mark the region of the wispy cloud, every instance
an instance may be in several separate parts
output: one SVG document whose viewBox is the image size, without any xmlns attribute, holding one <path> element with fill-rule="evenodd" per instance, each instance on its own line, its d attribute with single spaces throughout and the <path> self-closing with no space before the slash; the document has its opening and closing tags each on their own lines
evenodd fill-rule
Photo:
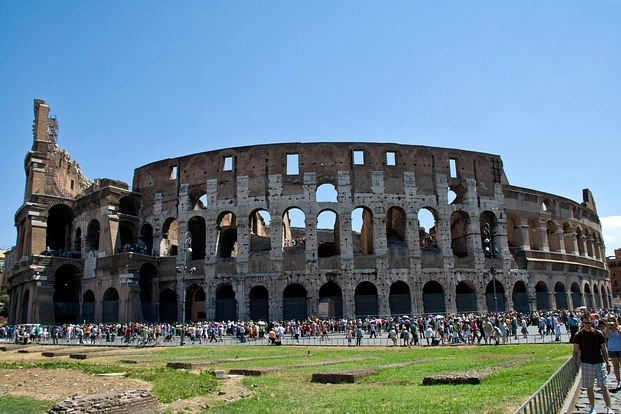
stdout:
<svg viewBox="0 0 621 414">
<path fill-rule="evenodd" d="M 614 249 L 621 249 L 621 216 L 610 216 L 608 217 L 601 217 L 600 220 L 601 220 L 603 236 L 606 249 L 606 256 L 614 256 Z"/>
</svg>

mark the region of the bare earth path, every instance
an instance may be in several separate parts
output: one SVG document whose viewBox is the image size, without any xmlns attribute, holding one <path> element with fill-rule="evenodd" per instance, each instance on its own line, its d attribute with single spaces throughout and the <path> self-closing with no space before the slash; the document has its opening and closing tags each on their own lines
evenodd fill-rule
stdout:
<svg viewBox="0 0 621 414">
<path fill-rule="evenodd" d="M 76 370 L 59 369 L 19 368 L 17 369 L 0 369 L 0 395 L 9 395 L 34 398 L 40 400 L 50 401 L 50 408 L 55 403 L 74 396 L 104 393 L 129 389 L 152 389 L 151 383 L 133 379 L 128 379 L 121 375 L 115 376 L 102 376 L 86 374 Z M 199 412 L 216 403 L 229 402 L 252 395 L 241 383 L 241 377 L 232 377 L 218 381 L 220 391 L 198 398 L 183 400 L 162 406 L 174 412 L 178 411 L 186 413 Z M 18 353 L 14 348 L 0 353 L 0 357 L 3 362 L 32 362 L 49 360 L 49 358 L 42 356 L 40 352 L 52 350 L 48 348 L 35 346 L 28 348 L 29 353 Z M 105 356 L 97 357 L 97 361 L 103 363 L 118 363 L 119 359 L 128 358 L 136 350 L 121 348 L 105 352 Z M 140 355 L 152 349 L 139 349 Z M 52 351 L 63 352 L 58 347 Z M 68 358 L 68 356 L 62 356 L 54 358 Z"/>
</svg>

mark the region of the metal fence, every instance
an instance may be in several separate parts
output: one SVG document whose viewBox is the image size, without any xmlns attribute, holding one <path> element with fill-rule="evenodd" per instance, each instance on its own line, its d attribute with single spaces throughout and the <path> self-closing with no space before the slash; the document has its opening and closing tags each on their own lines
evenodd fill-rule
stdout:
<svg viewBox="0 0 621 414">
<path fill-rule="evenodd" d="M 572 358 L 569 358 L 533 396 L 520 407 L 514 414 L 546 414 L 559 413 L 575 380 L 577 373 L 574 371 Z"/>
</svg>

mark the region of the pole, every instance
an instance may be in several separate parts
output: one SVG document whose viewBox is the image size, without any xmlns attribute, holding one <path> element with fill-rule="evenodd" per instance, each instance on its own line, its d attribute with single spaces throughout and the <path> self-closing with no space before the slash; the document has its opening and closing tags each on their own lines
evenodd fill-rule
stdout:
<svg viewBox="0 0 621 414">
<path fill-rule="evenodd" d="M 183 264 L 181 268 L 182 280 L 182 322 L 181 339 L 180 344 L 182 347 L 185 343 L 186 317 L 186 302 L 185 279 L 187 267 L 187 257 L 188 253 L 192 253 L 191 243 L 192 241 L 190 232 L 185 232 L 185 238 L 183 248 L 184 248 L 183 259 Z"/>
<path fill-rule="evenodd" d="M 492 277 L 494 300 L 496 318 L 498 315 L 498 299 L 496 285 L 496 270 L 494 267 L 494 258 L 495 254 L 494 247 L 493 234 L 491 228 L 490 223 L 486 223 L 483 230 L 486 237 L 484 242 L 489 250 L 490 255 L 491 263 L 490 273 Z"/>
</svg>

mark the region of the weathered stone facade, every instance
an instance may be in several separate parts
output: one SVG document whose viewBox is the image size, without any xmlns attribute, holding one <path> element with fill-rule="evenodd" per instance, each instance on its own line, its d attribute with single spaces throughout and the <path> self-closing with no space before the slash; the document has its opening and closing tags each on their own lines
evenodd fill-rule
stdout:
<svg viewBox="0 0 621 414">
<path fill-rule="evenodd" d="M 77 165 L 66 153 L 59 157 L 46 103 L 36 100 L 34 144 L 26 159 L 26 187 L 24 203 L 17 213 L 18 243 L 7 256 L 7 276 L 12 302 L 10 322 L 139 321 L 180 322 L 185 294 L 186 320 L 297 319 L 312 315 L 324 317 L 385 316 L 397 314 L 504 311 L 578 307 L 608 307 L 612 300 L 598 214 L 590 191 L 584 189 L 582 202 L 508 184 L 500 156 L 463 150 L 385 143 L 288 143 L 222 149 L 158 161 L 135 169 L 131 191 L 125 183 L 104 178 L 93 183 L 83 178 Z"/>
</svg>

